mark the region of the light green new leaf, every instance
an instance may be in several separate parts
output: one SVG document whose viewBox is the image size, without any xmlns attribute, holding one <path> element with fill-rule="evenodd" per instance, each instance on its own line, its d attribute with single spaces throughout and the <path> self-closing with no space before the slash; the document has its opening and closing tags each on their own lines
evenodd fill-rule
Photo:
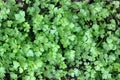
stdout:
<svg viewBox="0 0 120 80">
<path fill-rule="evenodd" d="M 13 66 L 16 70 L 20 65 L 17 61 L 13 61 Z"/>
<path fill-rule="evenodd" d="M 23 11 L 19 11 L 19 13 L 17 14 L 15 14 L 15 18 L 19 24 L 20 23 L 21 23 L 25 21 L 25 12 Z"/>
<path fill-rule="evenodd" d="M 26 54 L 27 57 L 33 57 L 34 55 L 33 51 L 31 50 L 29 50 Z"/>
</svg>

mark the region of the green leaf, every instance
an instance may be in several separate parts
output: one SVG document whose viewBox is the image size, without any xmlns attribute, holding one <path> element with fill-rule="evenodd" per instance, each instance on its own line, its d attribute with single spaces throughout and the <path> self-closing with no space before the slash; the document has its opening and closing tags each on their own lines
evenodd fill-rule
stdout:
<svg viewBox="0 0 120 80">
<path fill-rule="evenodd" d="M 19 24 L 20 23 L 21 23 L 25 21 L 25 12 L 23 11 L 19 11 L 19 13 L 17 14 L 15 14 L 15 18 Z"/>
<path fill-rule="evenodd" d="M 63 69 L 67 68 L 67 65 L 63 62 L 60 63 L 60 68 Z"/>
<path fill-rule="evenodd" d="M 12 72 L 10 74 L 11 79 L 17 79 L 17 74 L 16 74 Z"/>
<path fill-rule="evenodd" d="M 33 57 L 34 55 L 33 51 L 31 50 L 29 50 L 26 54 L 27 57 Z"/>
<path fill-rule="evenodd" d="M 20 65 L 17 61 L 13 61 L 13 66 L 16 70 Z"/>
<path fill-rule="evenodd" d="M 5 68 L 4 67 L 0 67 L 0 73 L 4 73 L 3 74 L 5 73 Z"/>
<path fill-rule="evenodd" d="M 23 73 L 23 69 L 20 67 L 19 68 L 19 72 L 22 73 Z"/>
<path fill-rule="evenodd" d="M 29 26 L 28 22 L 25 22 L 23 25 L 24 29 L 25 27 L 24 31 L 29 32 L 30 28 L 30 24 Z"/>
<path fill-rule="evenodd" d="M 31 77 L 30 76 L 27 76 L 23 77 L 23 80 L 31 80 Z"/>
<path fill-rule="evenodd" d="M 120 2 L 118 1 L 113 1 L 113 3 L 116 9 L 117 8 L 118 8 L 120 4 Z"/>
<path fill-rule="evenodd" d="M 73 61 L 74 61 L 75 55 L 75 51 L 73 50 L 69 50 L 71 51 L 67 51 L 65 54 L 65 56 L 70 62 Z"/>
</svg>

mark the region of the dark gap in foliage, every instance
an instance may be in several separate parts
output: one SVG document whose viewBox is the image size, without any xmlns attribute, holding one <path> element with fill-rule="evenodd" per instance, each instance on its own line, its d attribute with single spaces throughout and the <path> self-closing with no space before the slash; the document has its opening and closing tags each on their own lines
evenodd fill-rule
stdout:
<svg viewBox="0 0 120 80">
<path fill-rule="evenodd" d="M 22 78 L 20 77 L 16 80 L 22 80 Z"/>
<path fill-rule="evenodd" d="M 44 80 L 46 80 L 44 74 L 41 74 L 41 75 L 43 79 Z"/>
<path fill-rule="evenodd" d="M 39 33 L 43 32 L 43 30 L 41 29 L 41 30 L 36 31 Z"/>
<path fill-rule="evenodd" d="M 27 20 L 30 25 L 31 25 L 32 21 L 31 17 L 33 17 L 29 15 L 27 11 L 25 13 L 25 18 L 27 23 Z"/>
<path fill-rule="evenodd" d="M 93 69 L 95 65 L 94 62 L 97 61 L 97 57 L 95 57 L 95 60 L 90 62 L 90 65 L 92 68 Z"/>
<path fill-rule="evenodd" d="M 54 22 L 54 17 L 51 17 L 50 20 L 50 22 Z M 54 16 L 55 16 L 55 15 L 54 14 Z"/>
<path fill-rule="evenodd" d="M 62 6 L 59 1 L 58 1 L 56 5 L 55 6 L 55 7 L 59 8 L 63 7 Z"/>
<path fill-rule="evenodd" d="M 67 65 L 67 69 L 66 70 L 77 68 L 79 67 L 76 67 L 76 64 L 73 65 Z M 69 63 L 64 62 L 67 64 Z"/>
<path fill-rule="evenodd" d="M 48 60 L 44 63 L 46 63 L 46 65 L 50 64 Z M 46 71 L 46 68 L 45 69 Z"/>
<path fill-rule="evenodd" d="M 85 24 L 90 26 L 91 28 L 93 24 L 93 21 L 91 20 L 89 21 L 85 21 Z"/>
<path fill-rule="evenodd" d="M 17 4 L 20 3 L 24 2 L 21 0 L 15 0 Z"/>
<path fill-rule="evenodd" d="M 54 78 L 48 79 L 50 78 L 46 78 L 46 80 L 56 80 Z"/>
<path fill-rule="evenodd" d="M 71 2 L 76 2 L 85 1 L 89 4 L 95 3 L 94 2 L 94 0 L 71 0 Z"/>
<path fill-rule="evenodd" d="M 113 70 L 113 71 L 109 73 L 113 74 L 111 76 L 114 78 L 118 76 L 119 72 L 117 70 Z"/>
<path fill-rule="evenodd" d="M 106 0 L 105 3 L 105 5 L 109 5 L 111 2 L 112 1 L 108 1 Z"/>
<path fill-rule="evenodd" d="M 114 9 L 114 5 L 113 4 L 110 8 L 110 10 L 113 10 Z"/>
<path fill-rule="evenodd" d="M 44 80 L 56 80 L 52 78 L 51 79 L 47 77 L 44 76 L 44 74 L 41 74 L 41 75 L 43 79 Z"/>
<path fill-rule="evenodd" d="M 115 50 L 110 50 L 108 53 L 109 55 L 115 53 Z"/>
<path fill-rule="evenodd" d="M 73 10 L 73 12 L 78 13 L 81 11 L 77 9 L 75 10 Z"/>
<path fill-rule="evenodd" d="M 116 8 L 117 13 L 120 13 L 120 3 L 118 8 Z M 120 1 L 118 0 L 110 0 L 112 1 L 107 1 L 109 4 L 113 2 L 114 1 Z M 112 7 L 109 9 L 113 10 L 115 6 L 115 4 L 112 4 Z"/>
<path fill-rule="evenodd" d="M 112 14 L 110 15 L 106 18 L 103 20 L 107 23 L 110 23 L 110 20 L 113 19 L 114 19 L 116 23 L 116 27 L 115 30 L 107 30 L 110 31 L 115 32 L 119 27 L 120 23 L 119 25 L 120 18 L 119 20 L 115 15 L 117 14 Z"/>
<path fill-rule="evenodd" d="M 110 15 L 108 17 L 103 20 L 107 23 L 110 23 L 110 20 L 114 18 L 112 17 L 114 16 Z"/>
<path fill-rule="evenodd" d="M 9 62 L 9 66 L 12 67 L 13 65 L 12 61 L 10 64 Z"/>
<path fill-rule="evenodd" d="M 119 23 L 120 19 L 117 19 L 118 22 L 116 26 L 116 31 L 119 27 L 120 29 L 120 21 Z"/>
<path fill-rule="evenodd" d="M 110 1 L 105 1 L 105 5 L 109 5 L 112 3 L 112 0 L 108 0 Z M 112 7 L 111 5 L 110 10 L 113 10 L 114 6 L 114 4 L 112 4 Z M 107 8 L 105 6 L 103 7 Z"/>
<path fill-rule="evenodd" d="M 7 0 L 2 0 L 5 2 L 7 2 Z"/>
<path fill-rule="evenodd" d="M 119 57 L 120 59 L 120 54 Z"/>
<path fill-rule="evenodd" d="M 99 46 L 103 47 L 102 44 L 102 42 L 106 41 L 106 40 L 108 36 L 106 33 L 107 33 L 107 30 L 105 29 L 104 37 L 102 39 L 98 44 L 99 44 Z M 101 44 L 101 45 L 100 46 L 100 44 Z"/>
<path fill-rule="evenodd" d="M 71 2 L 79 2 L 84 0 L 71 0 Z"/>
<path fill-rule="evenodd" d="M 67 59 L 64 59 L 65 64 L 69 63 L 68 62 Z M 64 57 L 64 52 L 62 56 Z M 67 67 L 68 69 L 68 64 Z"/>
<path fill-rule="evenodd" d="M 94 3 L 94 0 L 87 0 L 88 2 L 88 4 L 90 4 Z"/>
<path fill-rule="evenodd" d="M 116 20 L 115 21 L 117 25 L 119 20 L 115 15 L 117 14 L 112 14 L 110 15 L 106 18 L 104 20 L 106 23 L 110 23 L 111 18 L 112 19 Z"/>
<path fill-rule="evenodd" d="M 49 9 L 47 8 L 41 8 L 41 6 L 39 6 L 40 10 L 39 14 L 43 14 L 46 15 L 44 14 L 49 14 Z"/>
<path fill-rule="evenodd" d="M 68 80 L 77 80 L 77 78 L 74 74 L 74 77 L 71 76 L 67 74 L 66 77 Z"/>
<path fill-rule="evenodd" d="M 23 10 L 26 11 L 28 7 L 28 3 L 27 5 L 24 1 L 23 4 Z"/>
<path fill-rule="evenodd" d="M 79 9 L 75 9 L 72 7 L 70 8 L 71 12 L 78 14 L 80 11 Z"/>
<path fill-rule="evenodd" d="M 61 51 L 62 55 L 63 56 L 64 56 L 64 52 L 65 48 L 64 48 L 62 43 L 61 42 L 59 38 L 58 42 L 58 46 L 59 45 L 62 52 Z"/>
<path fill-rule="evenodd" d="M 9 73 L 5 73 L 5 78 L 4 79 L 6 80 L 10 80 L 10 74 Z"/>
<path fill-rule="evenodd" d="M 96 71 L 96 78 L 99 80 L 105 80 L 101 78 L 103 77 L 102 76 L 101 73 L 102 75 L 101 71 Z"/>
<path fill-rule="evenodd" d="M 84 62 L 83 58 L 79 61 L 83 62 L 79 65 L 79 69 L 81 69 L 85 67 L 84 63 L 85 61 Z"/>
<path fill-rule="evenodd" d="M 119 23 L 120 19 L 119 19 L 115 16 L 112 18 L 114 19 L 116 23 L 116 27 L 115 32 L 117 30 L 120 24 Z M 114 15 L 115 15 L 115 14 L 114 13 Z"/>
<path fill-rule="evenodd" d="M 17 4 L 21 3 L 23 6 L 23 7 L 19 9 L 22 9 L 26 11 L 28 7 L 28 3 L 27 5 L 26 2 L 21 0 L 16 0 L 16 4 Z"/>
<path fill-rule="evenodd" d="M 74 35 L 77 35 L 78 32 L 73 32 Z"/>
<path fill-rule="evenodd" d="M 120 13 L 120 7 L 119 7 L 116 9 L 117 13 Z"/>
<path fill-rule="evenodd" d="M 19 28 L 17 29 L 22 33 L 24 33 L 24 30 Z M 18 26 L 20 26 L 19 24 Z"/>
<path fill-rule="evenodd" d="M 92 62 L 88 59 L 86 59 L 85 61 L 86 63 L 90 63 Z"/>
<path fill-rule="evenodd" d="M 2 45 L 3 43 L 4 45 L 5 41 L 0 41 Z"/>
<path fill-rule="evenodd" d="M 120 24 L 115 27 L 120 28 Z"/>
<path fill-rule="evenodd" d="M 97 24 L 100 25 L 105 23 L 104 20 L 98 21 L 97 19 Z"/>
<path fill-rule="evenodd" d="M 22 80 L 23 75 L 26 75 L 27 71 L 25 70 L 24 69 L 23 73 L 19 73 L 18 71 L 20 70 L 18 68 L 17 71 L 14 73 L 17 74 L 18 78 L 17 76 L 17 80 Z"/>
<path fill-rule="evenodd" d="M 32 43 L 35 39 L 35 35 L 33 31 L 33 27 L 31 25 L 30 29 L 29 33 L 28 33 L 31 40 Z"/>
<path fill-rule="evenodd" d="M 60 70 L 59 65 L 55 65 L 55 70 L 59 70 L 59 68 Z"/>
<path fill-rule="evenodd" d="M 109 29 L 105 29 L 107 30 L 108 33 L 108 31 L 114 34 L 116 30 Z"/>
<path fill-rule="evenodd" d="M 102 46 L 100 44 L 103 42 L 104 38 L 102 38 L 99 36 L 96 41 L 97 44 L 98 42 L 97 47 L 98 47 Z"/>
<path fill-rule="evenodd" d="M 34 77 L 35 75 L 36 80 L 40 80 L 38 74 L 37 76 L 37 72 L 34 72 Z"/>
<path fill-rule="evenodd" d="M 62 77 L 61 80 L 66 80 L 66 78 L 64 77 Z"/>
<path fill-rule="evenodd" d="M 108 31 L 112 33 L 113 34 L 114 34 L 116 30 L 112 30 L 112 29 L 105 28 L 105 33 L 109 32 Z M 105 36 L 103 37 L 105 37 L 109 36 L 107 35 Z"/>
</svg>

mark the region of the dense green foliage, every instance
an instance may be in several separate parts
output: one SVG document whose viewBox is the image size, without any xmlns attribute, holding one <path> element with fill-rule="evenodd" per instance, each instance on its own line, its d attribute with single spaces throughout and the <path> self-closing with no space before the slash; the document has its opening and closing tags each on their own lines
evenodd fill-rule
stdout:
<svg viewBox="0 0 120 80">
<path fill-rule="evenodd" d="M 120 6 L 119 1 L 111 1 L 111 2 L 103 0 L 95 0 L 91 3 L 86 1 L 73 2 L 69 0 L 22 0 L 24 1 L 17 0 L 17 2 L 14 0 L 6 0 L 6 2 L 0 0 L 0 80 L 5 80 L 3 79 L 10 80 L 105 80 L 119 80 L 120 78 L 120 20 L 120 13 L 119 8 Z"/>
</svg>

